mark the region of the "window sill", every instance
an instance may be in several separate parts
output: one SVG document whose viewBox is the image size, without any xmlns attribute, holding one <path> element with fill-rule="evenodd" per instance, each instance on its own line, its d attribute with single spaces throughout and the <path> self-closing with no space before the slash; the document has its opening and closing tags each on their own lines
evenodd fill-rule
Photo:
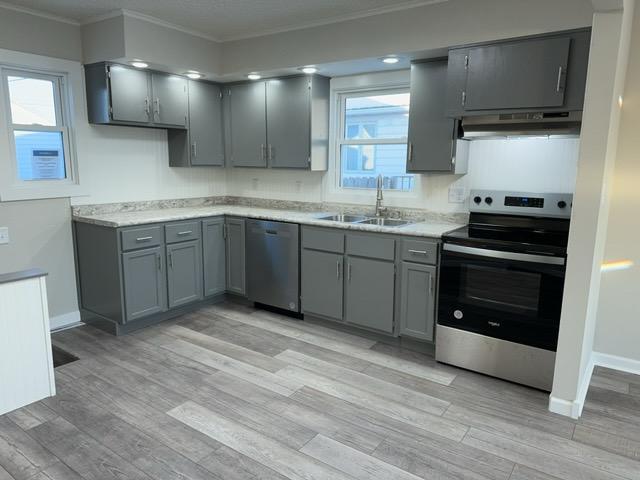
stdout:
<svg viewBox="0 0 640 480">
<path fill-rule="evenodd" d="M 4 186 L 0 192 L 0 202 L 27 200 L 34 200 L 88 196 L 88 192 L 82 186 L 75 184 L 64 184 L 66 185 L 54 186 L 49 185 L 40 187 L 36 186 Z"/>
</svg>

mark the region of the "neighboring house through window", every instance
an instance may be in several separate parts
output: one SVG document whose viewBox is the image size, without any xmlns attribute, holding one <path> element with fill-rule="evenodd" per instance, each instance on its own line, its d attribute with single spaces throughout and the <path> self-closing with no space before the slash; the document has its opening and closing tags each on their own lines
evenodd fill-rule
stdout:
<svg viewBox="0 0 640 480">
<path fill-rule="evenodd" d="M 408 191 L 413 188 L 413 175 L 406 173 L 406 160 L 409 102 L 408 89 L 341 93 L 339 99 L 339 112 L 337 150 L 340 172 L 340 187 L 345 188 L 376 188 L 376 178 L 382 174 L 384 187 L 389 190 Z"/>
</svg>

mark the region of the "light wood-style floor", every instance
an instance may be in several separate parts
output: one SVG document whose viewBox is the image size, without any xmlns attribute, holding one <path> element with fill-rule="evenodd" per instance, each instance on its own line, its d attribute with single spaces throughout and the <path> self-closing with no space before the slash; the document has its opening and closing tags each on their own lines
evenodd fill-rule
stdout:
<svg viewBox="0 0 640 480">
<path fill-rule="evenodd" d="M 79 361 L 55 369 L 59 395 L 0 417 L 0 480 L 220 479 L 225 480 L 327 479 L 550 480 L 640 479 L 640 377 L 602 370 L 596 371 L 583 416 L 578 422 L 548 413 L 545 393 L 435 363 L 432 357 L 320 326 L 234 304 L 222 304 L 128 336 L 116 338 L 86 326 L 54 334 L 54 343 L 80 357 Z"/>
</svg>

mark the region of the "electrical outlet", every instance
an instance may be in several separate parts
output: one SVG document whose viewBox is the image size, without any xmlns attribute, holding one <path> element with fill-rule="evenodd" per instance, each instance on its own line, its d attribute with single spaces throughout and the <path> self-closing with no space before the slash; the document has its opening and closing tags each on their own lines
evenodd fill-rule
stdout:
<svg viewBox="0 0 640 480">
<path fill-rule="evenodd" d="M 9 242 L 9 232 L 8 227 L 0 227 L 0 244 L 8 244 Z"/>
<path fill-rule="evenodd" d="M 448 199 L 449 203 L 456 203 L 460 204 L 465 202 L 466 190 L 464 187 L 455 187 L 451 186 L 448 191 Z"/>
</svg>

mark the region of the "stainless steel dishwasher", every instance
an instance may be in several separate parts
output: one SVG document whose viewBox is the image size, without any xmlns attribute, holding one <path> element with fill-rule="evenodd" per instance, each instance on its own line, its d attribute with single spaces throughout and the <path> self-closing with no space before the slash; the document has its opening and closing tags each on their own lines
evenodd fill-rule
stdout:
<svg viewBox="0 0 640 480">
<path fill-rule="evenodd" d="M 250 301 L 287 310 L 296 313 L 300 311 L 300 270 L 299 225 L 290 223 L 256 220 L 250 218 L 247 222 L 246 245 L 247 267 L 247 294 Z"/>
</svg>

